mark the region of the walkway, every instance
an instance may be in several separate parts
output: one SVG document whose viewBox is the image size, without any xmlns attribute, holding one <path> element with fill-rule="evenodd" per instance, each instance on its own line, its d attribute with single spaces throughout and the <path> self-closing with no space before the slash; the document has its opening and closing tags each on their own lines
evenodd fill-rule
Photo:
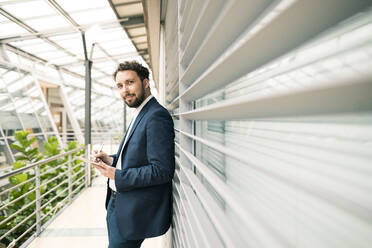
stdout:
<svg viewBox="0 0 372 248">
<path fill-rule="evenodd" d="M 45 231 L 28 246 L 28 248 L 63 248 L 86 248 L 107 247 L 108 243 L 107 236 L 107 232 L 105 218 L 106 211 L 104 207 L 104 200 L 106 192 L 106 185 L 104 177 L 100 176 L 94 180 L 92 186 L 86 190 L 64 211 L 49 225 Z M 163 240 L 160 236 L 159 238 L 146 239 L 141 248 L 159 248 L 163 247 Z"/>
</svg>

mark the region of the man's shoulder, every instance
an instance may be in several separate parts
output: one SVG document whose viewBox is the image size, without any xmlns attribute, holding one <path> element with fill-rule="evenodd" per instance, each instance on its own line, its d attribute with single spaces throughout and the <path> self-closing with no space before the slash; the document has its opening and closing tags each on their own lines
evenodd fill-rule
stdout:
<svg viewBox="0 0 372 248">
<path fill-rule="evenodd" d="M 169 115 L 169 113 L 167 109 L 163 106 L 155 99 L 154 98 L 155 102 L 154 100 L 153 104 L 151 104 L 150 109 L 152 113 L 156 112 L 160 112 L 165 113 Z"/>
<path fill-rule="evenodd" d="M 148 120 L 161 119 L 172 119 L 172 118 L 168 110 L 161 105 L 160 103 L 156 102 L 154 105 L 153 103 L 147 114 L 147 118 Z"/>
</svg>

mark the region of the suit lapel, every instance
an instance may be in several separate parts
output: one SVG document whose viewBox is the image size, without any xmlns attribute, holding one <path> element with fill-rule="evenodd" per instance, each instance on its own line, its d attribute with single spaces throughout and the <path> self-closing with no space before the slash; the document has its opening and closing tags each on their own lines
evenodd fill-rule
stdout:
<svg viewBox="0 0 372 248">
<path fill-rule="evenodd" d="M 143 117 L 148 111 L 152 104 L 153 105 L 156 101 L 156 100 L 153 96 L 153 98 L 149 100 L 149 101 L 142 109 L 138 115 L 134 123 L 130 133 L 127 135 L 129 135 L 125 144 L 124 143 L 124 148 L 128 143 L 131 137 L 139 123 Z M 125 136 L 124 139 L 125 141 Z"/>
<path fill-rule="evenodd" d="M 122 150 L 123 145 L 125 140 L 126 135 L 125 135 L 120 144 L 117 154 L 116 155 L 118 159 Z"/>
</svg>

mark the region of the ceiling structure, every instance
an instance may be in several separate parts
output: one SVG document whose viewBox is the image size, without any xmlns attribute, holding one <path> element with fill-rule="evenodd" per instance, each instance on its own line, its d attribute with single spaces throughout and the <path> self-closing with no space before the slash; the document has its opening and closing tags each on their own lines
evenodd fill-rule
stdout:
<svg viewBox="0 0 372 248">
<path fill-rule="evenodd" d="M 117 64 L 125 60 L 136 60 L 148 67 L 149 61 L 146 30 L 142 2 L 137 0 L 4 0 L 0 0 L 0 67 L 35 74 L 46 82 L 64 85 L 69 98 L 73 104 L 72 108 L 76 116 L 84 117 L 84 107 L 81 101 L 84 95 L 85 77 L 83 34 L 87 45 L 88 58 L 93 62 L 91 74 L 92 80 L 92 121 L 95 117 L 103 119 L 110 114 L 107 110 L 103 113 L 99 113 L 98 109 L 102 110 L 103 104 L 112 108 L 122 109 L 123 105 L 115 89 L 112 74 Z"/>
<path fill-rule="evenodd" d="M 141 0 L 108 0 L 122 26 L 123 27 L 136 48 L 138 53 L 143 57 L 148 64 L 150 64 L 149 61 L 147 35 L 144 17 L 143 5 Z"/>
</svg>

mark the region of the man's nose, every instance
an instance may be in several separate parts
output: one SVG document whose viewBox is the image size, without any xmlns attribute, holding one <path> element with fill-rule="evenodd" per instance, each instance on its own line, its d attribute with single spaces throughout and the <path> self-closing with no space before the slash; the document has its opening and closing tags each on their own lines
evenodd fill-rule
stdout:
<svg viewBox="0 0 372 248">
<path fill-rule="evenodd" d="M 124 86 L 120 89 L 120 94 L 124 94 L 128 92 L 128 87 L 126 85 L 122 85 Z"/>
</svg>

